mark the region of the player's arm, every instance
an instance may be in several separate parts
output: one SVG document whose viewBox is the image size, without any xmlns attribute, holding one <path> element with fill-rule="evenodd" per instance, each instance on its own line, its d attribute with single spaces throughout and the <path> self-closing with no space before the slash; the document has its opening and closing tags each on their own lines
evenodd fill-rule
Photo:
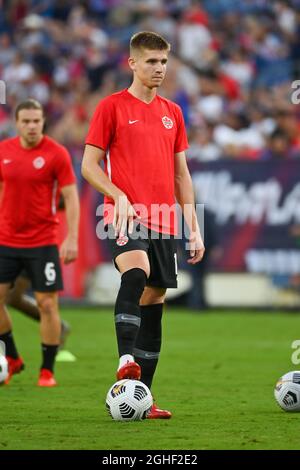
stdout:
<svg viewBox="0 0 300 470">
<path fill-rule="evenodd" d="M 131 234 L 133 230 L 133 222 L 137 215 L 133 207 L 128 200 L 126 195 L 114 184 L 113 184 L 100 166 L 100 162 L 104 159 L 106 151 L 101 148 L 86 144 L 82 164 L 82 176 L 99 192 L 114 200 L 115 205 L 114 210 L 114 220 L 113 224 L 115 229 L 116 236 L 122 236 L 126 233 L 127 225 L 128 223 L 128 230 Z"/>
<path fill-rule="evenodd" d="M 78 254 L 78 233 L 79 223 L 80 209 L 78 192 L 76 184 L 71 184 L 61 188 L 61 191 L 64 201 L 66 215 L 68 230 L 67 236 L 61 245 L 60 250 L 60 256 L 65 264 L 67 264 L 73 261 L 77 258 Z"/>
<path fill-rule="evenodd" d="M 193 186 L 186 160 L 185 152 L 180 152 L 175 154 L 175 195 L 178 202 L 181 207 L 185 220 L 190 232 L 189 241 L 190 254 L 191 258 L 187 262 L 191 264 L 195 264 L 201 260 L 204 254 L 205 249 L 201 235 L 195 208 L 195 203 Z"/>
</svg>

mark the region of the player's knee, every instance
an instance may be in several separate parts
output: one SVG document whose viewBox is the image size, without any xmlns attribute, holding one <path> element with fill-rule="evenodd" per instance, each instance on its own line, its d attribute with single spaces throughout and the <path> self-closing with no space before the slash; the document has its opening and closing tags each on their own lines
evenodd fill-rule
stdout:
<svg viewBox="0 0 300 470">
<path fill-rule="evenodd" d="M 126 293 L 126 297 L 129 299 L 139 300 L 144 290 L 146 283 L 146 279 L 147 279 L 145 271 L 139 268 L 133 268 L 123 273 L 121 280 L 121 288 L 124 293 Z"/>
<path fill-rule="evenodd" d="M 42 297 L 37 300 L 38 308 L 41 314 L 44 315 L 51 315 L 57 311 L 57 303 L 56 298 L 50 295 L 47 295 Z"/>
</svg>

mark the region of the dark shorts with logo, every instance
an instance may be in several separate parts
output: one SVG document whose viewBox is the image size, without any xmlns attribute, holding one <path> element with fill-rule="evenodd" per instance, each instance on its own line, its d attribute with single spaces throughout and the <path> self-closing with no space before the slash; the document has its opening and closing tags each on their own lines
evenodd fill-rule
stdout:
<svg viewBox="0 0 300 470">
<path fill-rule="evenodd" d="M 20 273 L 23 277 L 25 272 L 32 283 L 33 290 L 37 292 L 54 292 L 63 289 L 63 285 L 61 269 L 58 248 L 56 245 L 51 245 L 33 248 L 16 248 L 0 245 L 0 283 L 13 283 Z"/>
<path fill-rule="evenodd" d="M 147 281 L 147 286 L 166 288 L 177 288 L 177 242 L 174 236 L 154 232 L 142 225 L 135 225 L 135 229 L 133 235 L 127 234 L 127 238 L 116 240 L 113 225 L 107 226 L 109 245 L 113 260 L 117 269 L 118 269 L 115 261 L 116 257 L 125 252 L 136 250 L 142 250 L 147 253 L 150 265 L 150 275 Z"/>
</svg>

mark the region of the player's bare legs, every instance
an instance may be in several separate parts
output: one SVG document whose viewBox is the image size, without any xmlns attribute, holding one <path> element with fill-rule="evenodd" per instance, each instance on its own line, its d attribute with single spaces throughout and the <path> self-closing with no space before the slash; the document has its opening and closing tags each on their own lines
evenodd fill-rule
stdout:
<svg viewBox="0 0 300 470">
<path fill-rule="evenodd" d="M 25 277 L 21 275 L 16 280 L 13 287 L 9 289 L 7 300 L 7 304 L 24 314 L 28 317 L 36 321 L 40 321 L 40 313 L 37 304 L 36 300 L 30 296 L 24 293 L 30 288 L 31 284 L 30 280 Z M 61 331 L 59 345 L 60 343 L 60 349 L 63 349 L 65 344 L 66 339 L 69 334 L 71 329 L 69 324 L 65 320 L 61 319 Z"/>
<path fill-rule="evenodd" d="M 8 368 L 9 374 L 6 383 L 8 383 L 13 374 L 19 373 L 20 371 L 24 369 L 24 364 L 22 359 L 19 355 L 16 348 L 12 333 L 12 322 L 9 314 L 6 308 L 5 304 L 10 285 L 9 283 L 0 284 L 0 341 L 4 342 L 5 348 L 5 354 L 8 361 Z"/>
<path fill-rule="evenodd" d="M 14 286 L 9 290 L 7 298 L 7 304 L 29 316 L 29 317 L 38 321 L 40 320 L 40 314 L 35 300 L 24 294 L 31 286 L 30 280 L 22 276 L 19 276 L 14 283 Z"/>
<path fill-rule="evenodd" d="M 133 352 L 135 345 L 135 341 L 138 333 L 141 320 L 139 303 L 146 284 L 146 280 L 150 272 L 150 267 L 148 258 L 146 252 L 142 250 L 132 250 L 121 254 L 116 257 L 115 261 L 122 276 L 120 289 L 116 300 L 115 309 L 115 321 L 119 355 L 119 365 L 117 375 L 118 381 L 124 378 L 139 379 L 141 372 L 140 367 L 134 360 Z"/>
<path fill-rule="evenodd" d="M 58 303 L 58 296 L 57 292 L 49 292 L 45 293 L 35 292 L 37 303 L 41 318 L 40 325 L 41 338 L 43 343 L 51 345 L 59 345 L 60 329 L 61 329 L 59 312 Z"/>
<path fill-rule="evenodd" d="M 150 274 L 150 269 L 149 260 L 146 252 L 142 250 L 132 250 L 124 253 L 116 257 L 115 261 L 118 267 L 121 274 L 131 269 L 136 268 L 142 269 L 146 274 L 148 278 Z"/>
<path fill-rule="evenodd" d="M 53 371 L 55 358 L 59 346 L 59 342 L 61 327 L 58 304 L 58 296 L 57 292 L 49 292 L 43 293 L 39 292 L 35 292 L 35 295 L 41 318 L 40 325 L 42 344 L 42 349 L 43 361 L 41 367 L 41 373 L 38 385 L 43 386 L 52 386 L 57 385 L 53 376 Z"/>
</svg>

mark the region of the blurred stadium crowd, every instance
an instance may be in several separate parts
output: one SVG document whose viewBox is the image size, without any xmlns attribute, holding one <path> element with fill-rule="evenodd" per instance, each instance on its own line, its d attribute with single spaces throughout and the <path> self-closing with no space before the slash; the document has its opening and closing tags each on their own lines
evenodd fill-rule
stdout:
<svg viewBox="0 0 300 470">
<path fill-rule="evenodd" d="M 128 46 L 131 35 L 140 30 L 153 30 L 165 36 L 172 45 L 168 74 L 160 93 L 178 103 L 182 108 L 188 129 L 190 144 L 188 156 L 203 161 L 225 158 L 264 160 L 274 158 L 294 159 L 300 157 L 300 107 L 291 103 L 292 81 L 300 77 L 300 0 L 283 1 L 253 0 L 205 0 L 201 1 L 183 0 L 0 0 L 0 78 L 5 81 L 7 89 L 6 105 L 0 107 L 0 139 L 15 134 L 10 114 L 18 101 L 31 96 L 45 104 L 48 120 L 47 132 L 69 148 L 75 161 L 80 161 L 89 118 L 100 98 L 130 85 L 131 74 L 127 66 Z"/>
</svg>

